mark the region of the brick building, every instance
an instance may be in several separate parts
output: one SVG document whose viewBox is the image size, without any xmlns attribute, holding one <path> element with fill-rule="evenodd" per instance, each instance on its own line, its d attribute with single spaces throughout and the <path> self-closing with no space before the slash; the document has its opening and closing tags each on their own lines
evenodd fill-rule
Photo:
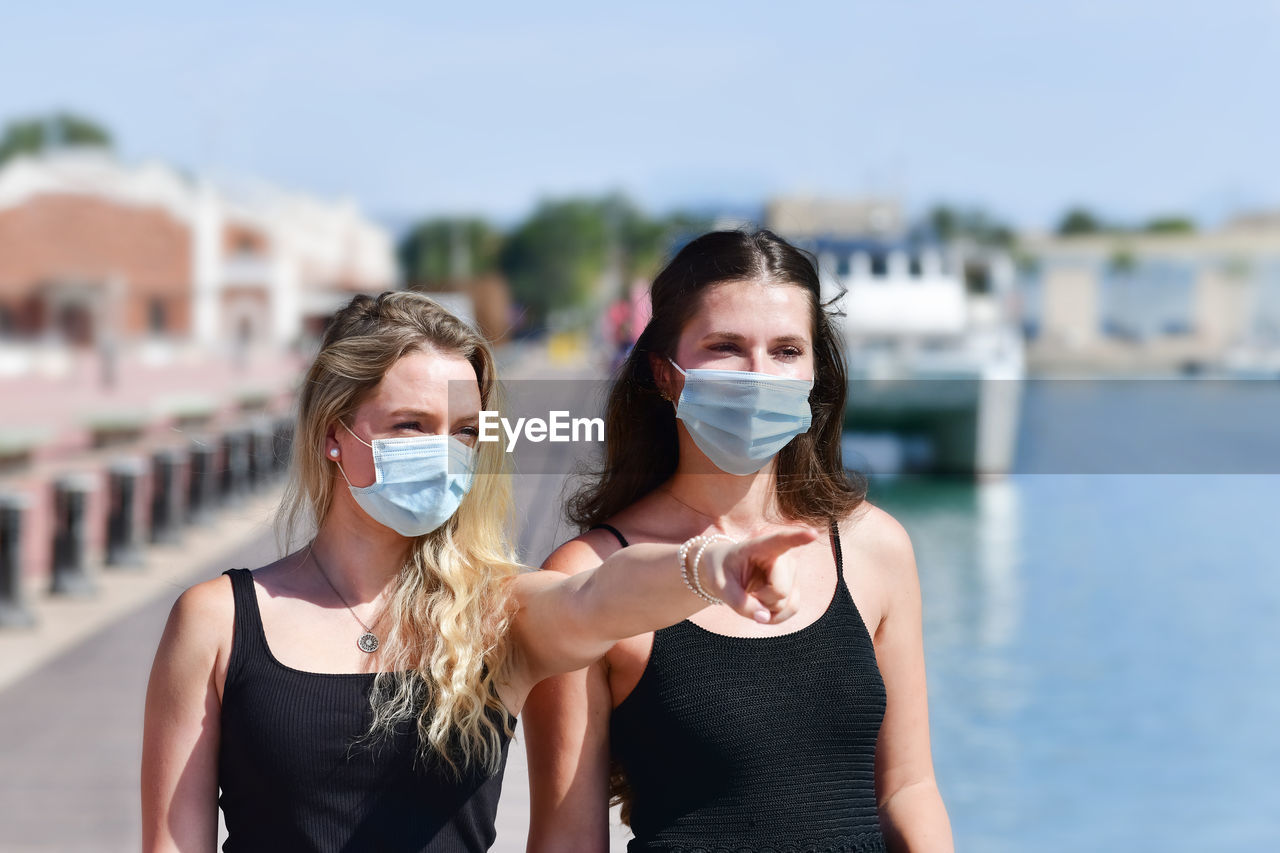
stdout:
<svg viewBox="0 0 1280 853">
<path fill-rule="evenodd" d="M 0 169 L 0 340 L 6 351 L 0 375 L 22 373 L 50 344 L 86 348 L 145 346 L 210 350 L 291 346 L 356 292 L 375 292 L 394 286 L 397 278 L 391 237 L 347 203 L 326 202 L 261 184 L 215 182 L 189 177 L 161 164 L 127 165 L 98 150 L 74 149 L 15 159 Z"/>
</svg>

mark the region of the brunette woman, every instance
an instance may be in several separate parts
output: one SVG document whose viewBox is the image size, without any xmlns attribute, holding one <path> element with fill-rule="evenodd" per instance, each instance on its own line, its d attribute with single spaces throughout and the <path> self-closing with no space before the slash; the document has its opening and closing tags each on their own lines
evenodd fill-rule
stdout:
<svg viewBox="0 0 1280 853">
<path fill-rule="evenodd" d="M 672 626 L 621 641 L 588 669 L 547 681 L 533 692 L 524 711 L 532 789 L 531 851 L 602 851 L 608 848 L 608 803 L 612 792 L 633 832 L 629 851 L 950 851 L 951 833 L 931 761 L 918 579 L 911 544 L 901 524 L 866 500 L 865 482 L 846 475 L 841 462 L 840 433 L 847 386 L 842 350 L 820 299 L 819 279 L 810 258 L 768 231 L 708 233 L 685 246 L 652 282 L 652 318 L 618 374 L 607 405 L 605 467 L 572 499 L 568 514 L 585 532 L 550 555 L 544 567 L 576 577 L 630 544 L 672 545 L 700 535 L 809 534 L 814 540 L 778 558 L 795 573 L 801 605 L 787 625 L 762 625 L 723 607 L 710 607 Z"/>
</svg>

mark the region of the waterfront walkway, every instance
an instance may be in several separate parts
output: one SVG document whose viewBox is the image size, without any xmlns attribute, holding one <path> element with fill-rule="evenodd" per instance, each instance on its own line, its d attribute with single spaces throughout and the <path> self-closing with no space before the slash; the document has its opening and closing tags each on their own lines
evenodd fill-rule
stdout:
<svg viewBox="0 0 1280 853">
<path fill-rule="evenodd" d="M 36 630 L 0 632 L 0 849 L 3 853 L 137 851 L 141 843 L 138 794 L 143 700 L 151 662 L 171 604 L 183 589 L 231 567 L 262 565 L 279 554 L 270 521 L 278 491 L 263 493 L 236 509 L 224 510 L 210 527 L 186 529 L 182 543 L 149 548 L 143 568 L 135 572 L 101 572 L 99 597 L 88 601 L 55 600 L 36 595 L 31 602 L 40 622 Z M 569 534 L 560 514 L 563 473 L 518 476 L 515 487 L 520 550 L 527 560 L 538 561 Z M 528 811 L 527 770 L 518 737 L 506 771 L 495 852 L 523 851 Z M 539 350 L 508 354 L 507 377 L 584 377 L 590 371 L 548 363 Z"/>
</svg>

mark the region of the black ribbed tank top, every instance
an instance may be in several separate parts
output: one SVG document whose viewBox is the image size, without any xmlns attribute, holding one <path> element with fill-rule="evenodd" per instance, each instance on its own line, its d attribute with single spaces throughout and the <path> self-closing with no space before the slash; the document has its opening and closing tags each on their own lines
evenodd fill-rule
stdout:
<svg viewBox="0 0 1280 853">
<path fill-rule="evenodd" d="M 766 638 L 731 637 L 711 632 L 687 620 L 655 632 L 649 660 L 637 685 L 611 714 L 611 753 L 624 770 L 632 793 L 631 827 L 635 835 L 627 850 L 702 853 L 757 851 L 796 853 L 868 853 L 885 850 L 878 819 L 874 774 L 876 744 L 887 700 L 873 644 L 844 579 L 839 537 L 833 525 L 831 539 L 837 570 L 836 591 L 826 611 L 813 623 L 795 632 Z"/>
<path fill-rule="evenodd" d="M 479 770 L 465 771 L 459 781 L 437 764 L 415 760 L 418 743 L 414 727 L 407 723 L 386 740 L 355 744 L 371 722 L 370 695 L 374 673 L 328 674 L 304 672 L 281 664 L 268 648 L 250 570 L 228 570 L 235 602 L 234 636 L 223 695 L 219 752 L 219 799 L 228 832 L 223 851 L 292 851 L 458 853 L 487 850 L 496 838 L 495 819 L 503 770 L 488 778 Z M 509 744 L 503 739 L 503 766 Z"/>
</svg>

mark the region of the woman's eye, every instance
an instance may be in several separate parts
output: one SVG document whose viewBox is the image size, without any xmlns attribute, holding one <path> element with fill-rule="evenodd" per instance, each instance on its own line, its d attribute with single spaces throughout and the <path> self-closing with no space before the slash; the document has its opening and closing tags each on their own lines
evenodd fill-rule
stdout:
<svg viewBox="0 0 1280 853">
<path fill-rule="evenodd" d="M 478 437 L 479 431 L 477 426 L 465 426 L 458 429 L 459 434 L 471 437 Z"/>
<path fill-rule="evenodd" d="M 419 430 L 419 424 L 416 422 L 404 422 L 395 425 L 395 430 L 404 430 L 406 429 Z"/>
<path fill-rule="evenodd" d="M 717 352 L 736 352 L 738 347 L 734 344 L 728 342 L 716 344 L 711 346 L 711 350 Z"/>
<path fill-rule="evenodd" d="M 779 356 L 785 358 L 796 358 L 803 355 L 803 351 L 797 347 L 789 346 L 781 349 L 778 353 Z"/>
</svg>

